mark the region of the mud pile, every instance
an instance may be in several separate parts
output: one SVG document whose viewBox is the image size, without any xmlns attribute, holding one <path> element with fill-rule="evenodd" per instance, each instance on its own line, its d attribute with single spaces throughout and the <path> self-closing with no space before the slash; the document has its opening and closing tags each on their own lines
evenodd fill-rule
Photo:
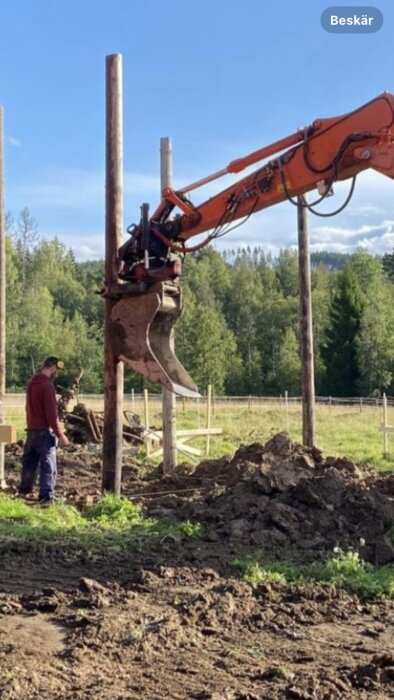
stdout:
<svg viewBox="0 0 394 700">
<path fill-rule="evenodd" d="M 306 448 L 293 442 L 286 433 L 280 433 L 265 444 L 256 443 L 242 447 L 230 458 L 202 462 L 189 475 L 189 484 L 197 489 L 192 494 L 177 492 L 175 477 L 173 481 L 174 492 L 145 503 L 148 509 L 158 514 L 162 512 L 204 524 L 219 537 L 228 538 L 268 550 L 294 547 L 303 550 L 333 549 L 336 545 L 344 549 L 353 547 L 367 560 L 381 564 L 394 560 L 393 532 L 394 516 L 394 475 L 382 476 L 367 466 L 357 465 L 344 458 L 326 457 L 316 448 Z"/>
</svg>

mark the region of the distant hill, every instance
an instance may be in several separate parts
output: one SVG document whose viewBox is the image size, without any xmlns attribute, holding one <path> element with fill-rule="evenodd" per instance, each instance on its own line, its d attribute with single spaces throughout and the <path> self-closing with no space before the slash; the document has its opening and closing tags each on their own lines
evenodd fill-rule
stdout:
<svg viewBox="0 0 394 700">
<path fill-rule="evenodd" d="M 328 269 L 335 270 L 340 270 L 344 268 L 346 262 L 349 258 L 350 254 L 336 252 L 323 251 L 311 252 L 311 265 L 314 269 L 320 265 L 325 265 Z"/>
</svg>

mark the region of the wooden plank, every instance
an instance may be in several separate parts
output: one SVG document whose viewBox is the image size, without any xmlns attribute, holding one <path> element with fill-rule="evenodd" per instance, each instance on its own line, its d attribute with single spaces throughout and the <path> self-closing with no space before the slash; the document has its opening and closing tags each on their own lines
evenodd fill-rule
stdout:
<svg viewBox="0 0 394 700">
<path fill-rule="evenodd" d="M 182 443 L 177 442 L 177 450 L 185 454 L 185 455 L 194 459 L 201 457 L 203 453 L 199 450 L 197 452 L 197 448 L 192 448 L 193 451 L 191 451 L 190 446 L 187 446 Z M 160 457 L 163 453 L 163 448 L 158 448 L 158 449 L 150 453 L 149 457 L 152 458 Z"/>
<path fill-rule="evenodd" d="M 16 426 L 10 425 L 0 424 L 0 443 L 12 443 L 16 442 L 17 438 L 17 433 Z"/>
<path fill-rule="evenodd" d="M 201 428 L 199 429 L 177 430 L 176 434 L 177 438 L 192 437 L 204 436 L 208 434 L 211 435 L 218 435 L 223 433 L 223 430 L 220 428 L 212 428 L 208 429 L 206 428 Z M 145 432 L 149 433 L 152 439 L 161 440 L 162 438 L 162 430 L 157 430 L 145 429 L 144 433 Z"/>
<path fill-rule="evenodd" d="M 200 436 L 204 436 L 208 434 L 211 435 L 218 435 L 223 433 L 223 430 L 220 428 L 198 428 L 200 429 L 177 430 L 177 437 L 182 437 L 189 436 L 187 437 Z"/>
<path fill-rule="evenodd" d="M 203 452 L 200 450 L 196 448 L 191 448 L 191 446 L 187 446 L 183 444 L 180 445 L 177 441 L 177 449 L 187 455 L 191 457 L 194 457 L 199 458 L 203 456 Z"/>
</svg>

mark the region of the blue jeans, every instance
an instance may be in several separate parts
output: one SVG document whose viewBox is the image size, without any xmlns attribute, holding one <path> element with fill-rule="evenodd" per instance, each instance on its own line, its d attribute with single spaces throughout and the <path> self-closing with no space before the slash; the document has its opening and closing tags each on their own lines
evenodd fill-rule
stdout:
<svg viewBox="0 0 394 700">
<path fill-rule="evenodd" d="M 22 461 L 22 471 L 21 482 L 19 488 L 19 492 L 23 494 L 27 494 L 32 492 L 38 470 L 39 470 L 39 500 L 51 500 L 54 496 L 54 492 L 57 472 L 56 455 L 56 437 L 48 430 L 28 430 Z"/>
</svg>

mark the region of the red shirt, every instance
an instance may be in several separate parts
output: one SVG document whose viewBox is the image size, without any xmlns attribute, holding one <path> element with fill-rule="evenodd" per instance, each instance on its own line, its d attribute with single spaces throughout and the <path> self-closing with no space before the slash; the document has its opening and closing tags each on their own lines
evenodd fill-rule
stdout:
<svg viewBox="0 0 394 700">
<path fill-rule="evenodd" d="M 55 390 L 53 383 L 45 374 L 39 372 L 30 380 L 27 386 L 26 401 L 26 406 L 27 428 L 37 430 L 52 429 L 57 437 L 62 436 L 62 430 L 58 418 L 56 397 Z"/>
</svg>

